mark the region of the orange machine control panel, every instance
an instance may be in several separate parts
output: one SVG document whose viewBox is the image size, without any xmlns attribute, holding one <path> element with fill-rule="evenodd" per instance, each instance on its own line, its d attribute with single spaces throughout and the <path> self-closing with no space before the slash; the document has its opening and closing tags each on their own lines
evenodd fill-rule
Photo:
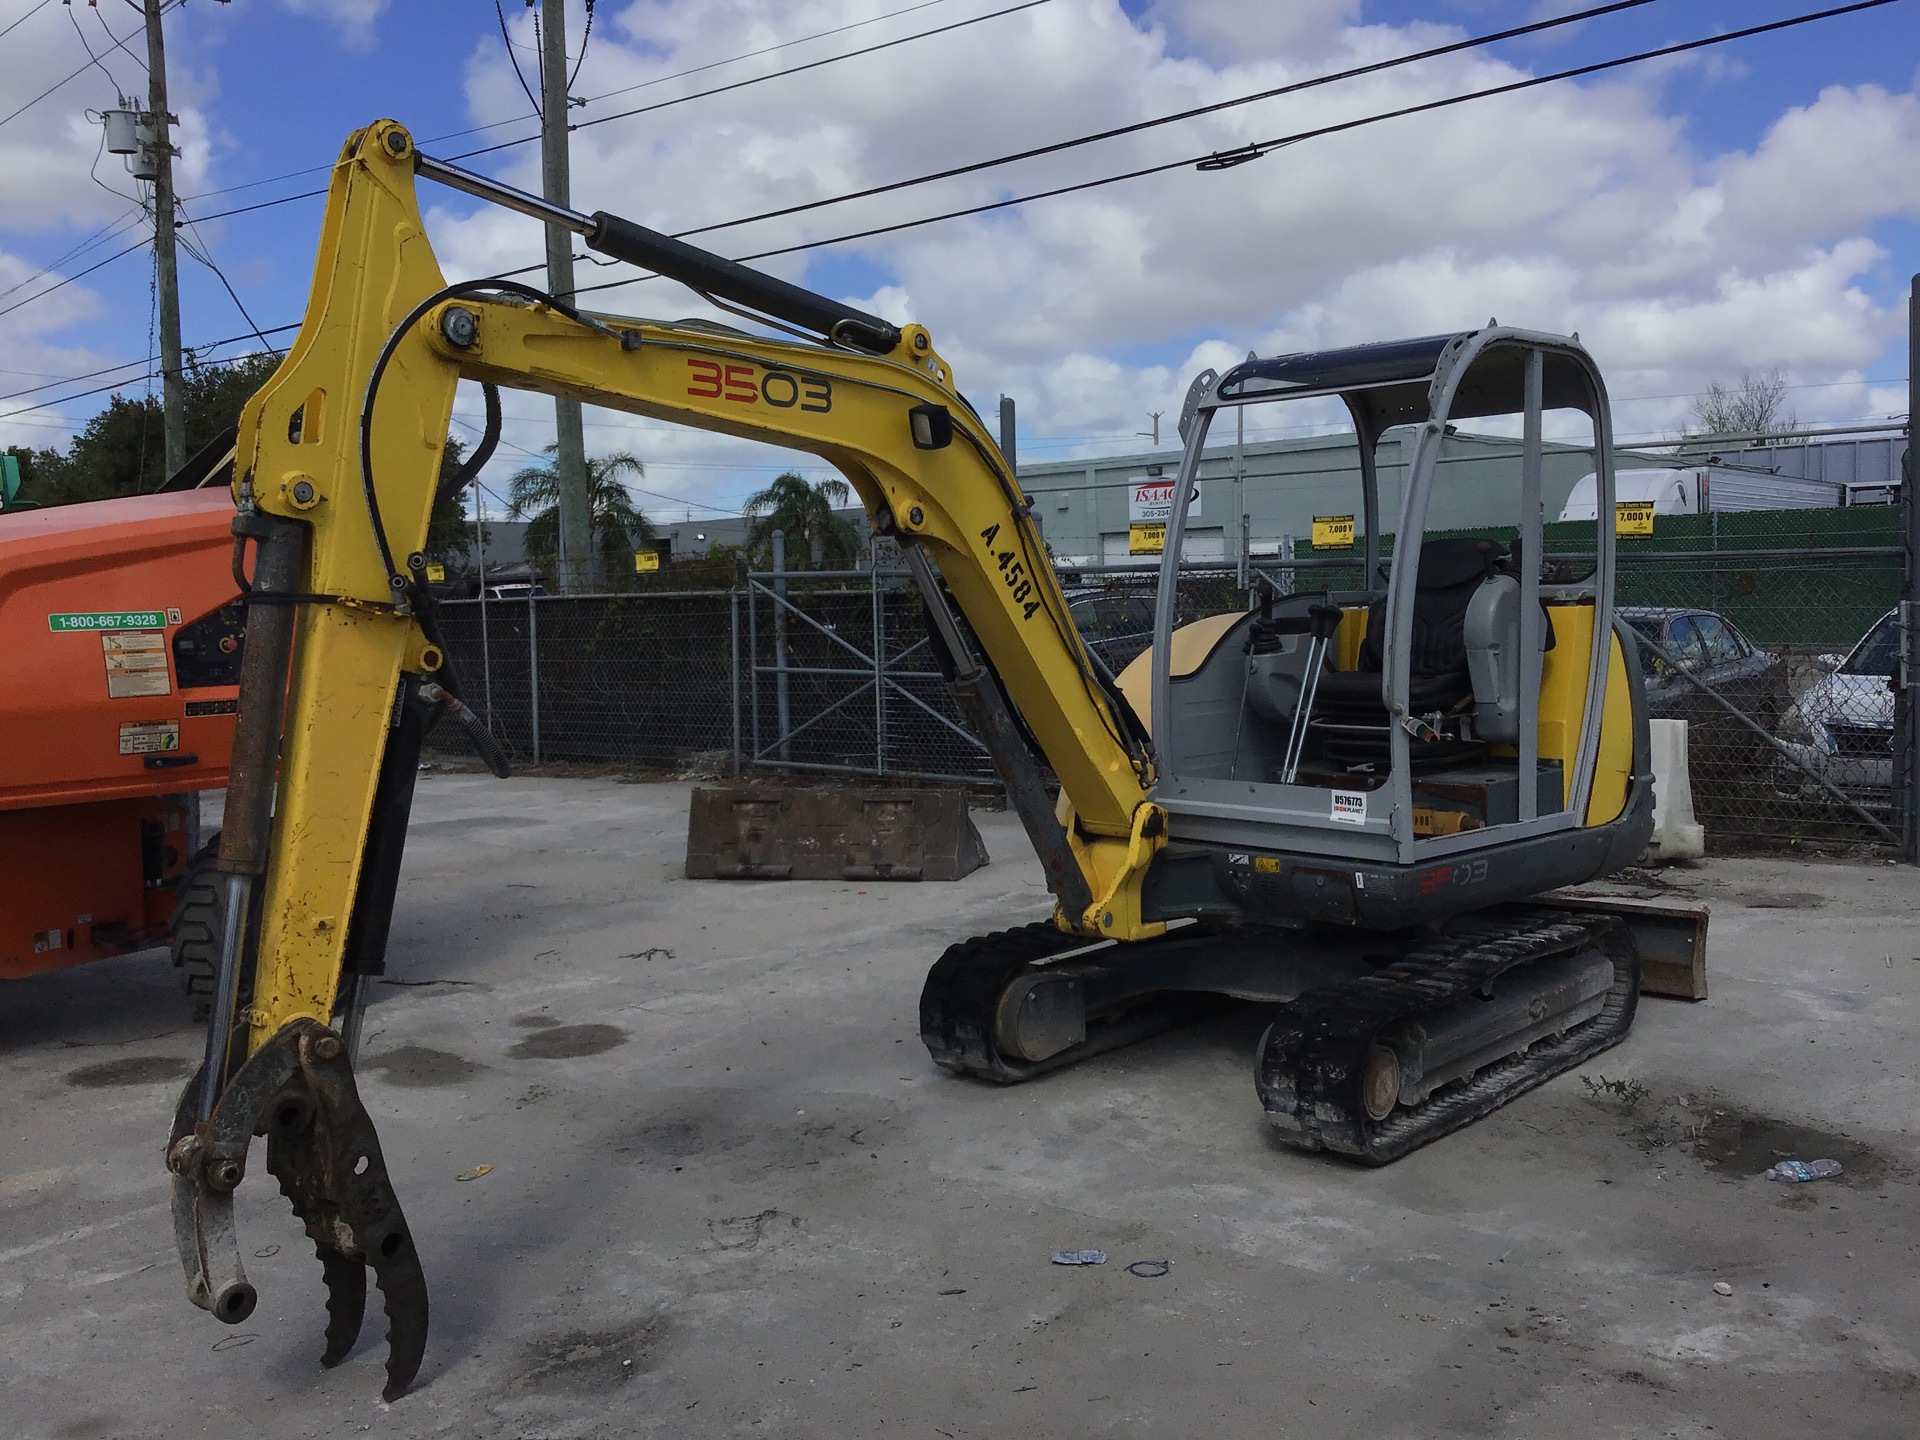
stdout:
<svg viewBox="0 0 1920 1440">
<path fill-rule="evenodd" d="M 233 506 L 226 488 L 96 501 L 0 516 L 0 811 L 211 789 L 225 785 L 236 709 L 246 610 L 231 572 Z"/>
</svg>

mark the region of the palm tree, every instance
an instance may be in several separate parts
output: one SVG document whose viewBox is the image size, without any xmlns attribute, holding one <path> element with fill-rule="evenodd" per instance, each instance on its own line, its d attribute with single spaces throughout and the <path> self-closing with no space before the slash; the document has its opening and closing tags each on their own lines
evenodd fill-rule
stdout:
<svg viewBox="0 0 1920 1440">
<path fill-rule="evenodd" d="M 781 530 L 787 538 L 790 555 L 794 546 L 803 544 L 813 566 L 822 567 L 829 559 L 849 568 L 856 561 L 860 546 L 858 531 L 834 509 L 847 504 L 853 495 L 846 481 L 835 476 L 811 484 L 791 470 L 776 477 L 767 488 L 750 497 L 743 506 L 743 514 L 756 517 L 745 544 L 751 552 L 766 547 L 774 530 Z"/>
<path fill-rule="evenodd" d="M 586 459 L 590 525 L 593 549 L 605 574 L 611 576 L 631 569 L 631 554 L 643 544 L 656 538 L 655 527 L 634 502 L 620 477 L 644 478 L 644 464 L 626 450 Z M 514 519 L 532 516 L 525 537 L 525 553 L 550 568 L 559 550 L 559 487 L 555 460 L 557 444 L 545 447 L 546 460 L 518 470 L 509 478 L 508 511 Z"/>
</svg>

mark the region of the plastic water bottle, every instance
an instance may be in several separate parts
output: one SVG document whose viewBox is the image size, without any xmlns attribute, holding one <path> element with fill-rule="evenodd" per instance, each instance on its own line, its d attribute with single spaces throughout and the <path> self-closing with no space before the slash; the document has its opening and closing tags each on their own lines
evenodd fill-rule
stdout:
<svg viewBox="0 0 1920 1440">
<path fill-rule="evenodd" d="M 1838 1161 L 1824 1158 L 1812 1161 L 1784 1160 L 1777 1163 L 1766 1171 L 1764 1178 L 1784 1182 L 1797 1183 L 1830 1178 L 1842 1174 L 1843 1167 Z"/>
</svg>

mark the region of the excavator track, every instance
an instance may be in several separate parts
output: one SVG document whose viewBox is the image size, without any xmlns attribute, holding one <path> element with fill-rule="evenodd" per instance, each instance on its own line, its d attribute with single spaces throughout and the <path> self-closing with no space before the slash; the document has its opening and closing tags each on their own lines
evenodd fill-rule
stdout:
<svg viewBox="0 0 1920 1440">
<path fill-rule="evenodd" d="M 1330 1150 L 1372 1165 L 1385 1164 L 1484 1115 L 1623 1039 L 1635 1015 L 1640 971 L 1633 939 L 1623 924 L 1609 917 L 1518 907 L 1467 918 L 1445 939 L 1423 946 L 1378 972 L 1304 993 L 1282 1008 L 1261 1042 L 1255 1083 L 1278 1139 L 1302 1150 Z M 1429 1030 L 1471 1021 L 1473 1011 L 1499 1004 L 1539 1023 L 1481 1045 L 1500 1053 L 1408 1104 L 1368 1087 L 1376 1075 L 1405 1069 L 1404 1056 L 1424 1043 Z M 1583 964 L 1591 977 L 1602 962 L 1610 966 L 1612 982 L 1573 1013 L 1596 1012 L 1561 1030 L 1547 1015 L 1546 989 Z"/>
<path fill-rule="evenodd" d="M 920 1034 L 935 1062 L 947 1070 L 1003 1084 L 1018 1083 L 1192 1022 L 1221 1006 L 1223 998 L 1208 994 L 1162 993 L 1136 998 L 1112 1013 L 1088 1015 L 1084 1040 L 1042 1060 L 1027 1061 L 1004 1054 L 996 1041 L 996 1021 L 1003 996 L 1022 974 L 1077 951 L 1113 947 L 1087 937 L 1068 933 L 1045 921 L 961 941 L 949 947 L 929 971 L 920 1002 Z"/>
</svg>

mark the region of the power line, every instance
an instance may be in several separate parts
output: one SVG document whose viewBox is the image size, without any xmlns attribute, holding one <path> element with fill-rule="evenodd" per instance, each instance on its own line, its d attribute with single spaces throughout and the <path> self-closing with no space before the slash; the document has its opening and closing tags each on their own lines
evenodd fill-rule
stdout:
<svg viewBox="0 0 1920 1440">
<path fill-rule="evenodd" d="M 742 262 L 772 258 L 955 220 L 1182 169 L 1226 169 L 1261 158 L 1273 150 L 1410 116 L 1435 111 L 1706 48 L 1892 4 L 1897 0 L 1857 0 L 1850 4 L 1631 54 L 1311 129 L 1239 147 L 1229 152 L 1213 152 L 960 208 L 917 219 L 877 226 L 828 238 L 768 249 L 734 258 Z M 578 289 L 581 294 L 659 278 L 656 274 L 647 274 Z"/>
<path fill-rule="evenodd" d="M 526 80 L 519 63 L 504 15 L 504 11 L 499 0 L 495 0 L 495 8 L 501 37 L 505 46 L 512 69 L 537 119 L 540 115 L 541 108 Z"/>
<path fill-rule="evenodd" d="M 758 57 L 791 47 L 871 25 L 947 2 L 947 0 L 920 0 L 920 2 L 865 19 L 782 42 L 720 61 L 715 61 L 611 91 L 589 98 L 590 103 L 615 97 L 731 64 Z"/>
<path fill-rule="evenodd" d="M 211 251 L 192 220 L 181 206 L 180 213 L 188 228 L 192 230 L 196 243 L 188 243 L 181 237 L 182 243 L 190 255 L 211 270 L 228 294 L 255 337 L 275 355 L 282 353 L 269 342 L 212 256 Z"/>
<path fill-rule="evenodd" d="M 589 104 L 758 57 L 791 47 L 863 27 L 944 3 L 949 0 L 921 0 L 915 4 L 859 21 L 785 41 L 754 51 L 703 64 L 587 98 Z M 181 198 L 199 199 L 328 171 L 332 165 L 323 164 L 253 181 L 201 192 Z M 515 117 L 425 138 L 418 142 L 422 147 L 523 122 L 525 117 Z"/>
<path fill-rule="evenodd" d="M 0 420 L 7 420 L 36 411 L 55 407 L 73 400 L 153 379 L 158 372 L 149 370 L 142 374 L 123 376 L 109 384 L 92 389 L 73 393 L 0 414 Z M 241 340 L 259 338 L 268 350 L 236 356 L 223 363 L 235 363 L 258 354 L 278 353 L 264 337 L 299 329 L 299 324 L 289 324 L 258 332 L 249 333 L 199 345 L 184 347 L 203 359 L 213 351 Z M 68 384 L 140 366 L 151 366 L 159 360 L 158 355 L 150 355 L 144 360 L 128 361 L 76 376 L 0 396 L 0 401 L 24 397 L 63 384 Z"/>
<path fill-rule="evenodd" d="M 124 89 L 99 57 L 95 55 L 70 6 L 65 9 L 72 27 L 92 65 L 98 67 L 113 85 L 117 96 L 125 93 Z M 117 39 L 98 12 L 97 7 L 94 12 L 109 39 Z"/>
<path fill-rule="evenodd" d="M 0 39 L 26 20 L 46 7 L 53 0 L 39 0 L 39 2 L 8 24 L 4 29 L 0 29 Z"/>
<path fill-rule="evenodd" d="M 1890 4 L 1895 0 L 1856 0 L 1856 2 L 1687 42 L 1656 48 L 1484 89 L 1312 129 L 1242 147 L 1231 153 L 1230 165 L 1261 157 L 1272 150 L 1299 143 L 1306 140 L 1357 129 L 1384 121 L 1442 109 L 1473 101 L 1516 92 L 1563 80 L 1599 73 L 1650 60 L 1692 51 Z M 771 258 L 904 230 L 1024 204 L 1032 201 L 1085 190 L 1227 158 L 1214 152 L 1207 155 L 1147 167 L 1016 197 L 1009 198 L 918 219 L 828 238 L 759 252 L 739 257 L 743 261 Z M 575 293 L 587 293 L 660 278 L 653 274 L 645 274 L 581 288 Z M 206 217 L 210 220 L 308 197 L 304 195 L 269 201 Z M 1610 10 L 1628 8 L 1645 0 L 1627 0 L 1624 4 L 1600 7 L 1567 19 L 1582 18 Z M 1484 43 L 1518 32 L 1509 31 L 1468 43 Z M 1029 0 L 1028 4 L 1013 8 L 1023 9 L 1045 0 Z M 1405 63 L 1417 57 L 1403 57 L 1398 61 L 1381 64 Z M 1056 148 L 1064 148 L 1081 142 L 1064 142 Z M 1546 21 L 1520 30 L 1542 28 Z M 524 273 L 524 269 L 538 269 L 534 266 L 506 274 Z M 317 195 L 327 192 L 315 191 L 308 194 Z M 39 294 L 51 293 L 55 286 Z M 990 15 L 978 19 L 994 18 Z"/>
<path fill-rule="evenodd" d="M 0 126 L 7 124 L 98 63 L 89 51 L 89 61 L 4 117 L 0 117 Z M 122 49 L 143 31 L 136 31 L 119 40 L 106 53 L 111 54 L 115 50 Z"/>
<path fill-rule="evenodd" d="M 0 310 L 0 318 L 42 298 L 124 256 L 147 248 L 147 242 L 143 239 L 135 244 L 66 277 L 42 290 Z"/>
<path fill-rule="evenodd" d="M 146 217 L 144 209 L 135 207 L 76 244 L 32 274 L 0 291 L 0 300 L 5 298 L 44 276 L 52 273 L 61 265 L 103 242 L 113 234 L 124 230 L 131 224 Z"/>
<path fill-rule="evenodd" d="M 568 128 L 580 130 L 647 113 L 686 101 L 737 90 L 763 81 L 806 72 L 843 61 L 872 54 L 923 39 L 944 34 L 1051 3 L 1051 0 L 1023 0 L 1016 4 L 984 14 L 858 49 L 706 90 L 584 121 Z"/>
<path fill-rule="evenodd" d="M 1649 0 L 1616 0 L 1587 10 L 1543 20 L 1316 77 L 1267 90 L 988 159 L 875 186 L 834 197 L 784 207 L 676 233 L 677 239 L 818 209 L 1061 152 L 1246 105 L 1381 72 L 1653 3 Z"/>
</svg>

